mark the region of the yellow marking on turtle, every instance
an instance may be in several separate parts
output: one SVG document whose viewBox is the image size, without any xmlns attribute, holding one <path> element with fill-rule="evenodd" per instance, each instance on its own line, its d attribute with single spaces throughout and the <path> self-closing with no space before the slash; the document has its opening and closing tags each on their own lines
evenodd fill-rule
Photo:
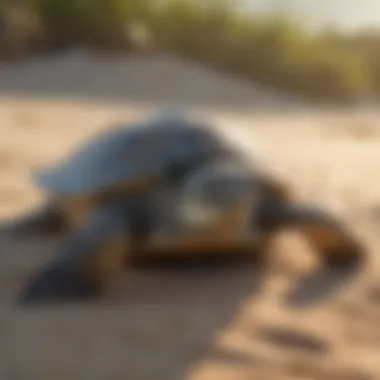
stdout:
<svg viewBox="0 0 380 380">
<path fill-rule="evenodd" d="M 321 255 L 323 260 L 335 260 L 345 262 L 359 259 L 362 255 L 362 249 L 356 243 L 354 238 L 347 235 L 337 227 L 319 224 L 317 222 L 314 224 L 309 224 L 297 226 L 297 230 L 301 232 L 317 251 Z"/>
<path fill-rule="evenodd" d="M 345 242 L 342 238 L 341 234 L 334 228 L 332 227 L 315 224 L 309 224 L 311 225 L 300 226 L 299 229 L 317 248 L 321 249 L 338 248 L 343 246 Z"/>
<path fill-rule="evenodd" d="M 69 227 L 76 228 L 83 226 L 86 218 L 97 206 L 124 196 L 142 193 L 161 179 L 161 174 L 155 174 L 150 176 L 145 177 L 140 180 L 126 183 L 122 183 L 97 192 L 92 192 L 81 195 L 79 195 L 64 197 L 58 200 L 58 206 L 62 209 L 66 216 Z"/>
<path fill-rule="evenodd" d="M 64 212 L 67 220 L 70 227 L 76 229 L 81 228 L 85 223 L 87 216 L 97 207 L 98 203 L 95 197 L 92 194 L 83 196 L 65 199 L 61 199 L 60 205 Z"/>
<path fill-rule="evenodd" d="M 85 266 L 85 275 L 90 277 L 90 279 L 101 287 L 105 285 L 116 275 L 124 270 L 126 257 L 128 253 L 128 236 L 119 231 L 114 235 L 113 235 L 100 244 L 96 249 L 92 258 Z"/>
<path fill-rule="evenodd" d="M 242 204 L 241 207 L 236 207 L 225 213 L 224 218 L 211 226 L 200 231 L 185 233 L 177 237 L 172 235 L 167 236 L 153 236 L 150 241 L 139 246 L 142 255 L 147 256 L 170 256 L 181 257 L 191 255 L 203 254 L 207 252 L 225 252 L 229 250 L 249 250 L 256 247 L 257 243 L 257 238 L 248 232 L 245 237 L 243 233 L 239 233 L 239 226 L 246 225 L 245 221 L 249 214 L 249 208 Z"/>
</svg>

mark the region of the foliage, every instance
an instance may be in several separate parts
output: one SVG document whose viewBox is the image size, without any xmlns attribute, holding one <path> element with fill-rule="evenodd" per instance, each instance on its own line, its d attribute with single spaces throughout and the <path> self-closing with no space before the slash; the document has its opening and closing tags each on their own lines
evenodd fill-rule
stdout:
<svg viewBox="0 0 380 380">
<path fill-rule="evenodd" d="M 24 5 L 37 14 L 45 32 L 45 42 L 52 48 L 68 45 L 78 44 L 101 48 L 129 49 L 131 45 L 130 37 L 127 31 L 129 26 L 136 22 L 143 23 L 153 36 L 155 49 L 164 49 L 253 80 L 304 94 L 314 99 L 343 101 L 373 92 L 380 94 L 380 36 L 368 35 L 343 36 L 333 30 L 313 34 L 303 25 L 279 16 L 266 16 L 241 12 L 231 2 L 194 0 L 25 0 Z"/>
</svg>

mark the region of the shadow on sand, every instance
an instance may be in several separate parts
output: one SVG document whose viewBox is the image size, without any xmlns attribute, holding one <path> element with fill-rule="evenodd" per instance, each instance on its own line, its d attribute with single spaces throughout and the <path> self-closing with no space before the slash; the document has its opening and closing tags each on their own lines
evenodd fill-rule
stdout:
<svg viewBox="0 0 380 380">
<path fill-rule="evenodd" d="M 324 266 L 319 270 L 312 273 L 308 276 L 299 280 L 291 290 L 287 294 L 284 301 L 289 307 L 300 308 L 315 306 L 315 305 L 329 297 L 344 290 L 345 286 L 353 281 L 361 271 L 362 267 L 360 263 L 353 264 L 342 267 L 336 267 Z"/>
<path fill-rule="evenodd" d="M 135 263 L 135 268 L 125 274 L 116 290 L 98 301 L 84 304 L 47 307 L 25 310 L 18 310 L 12 306 L 14 294 L 18 292 L 27 279 L 51 254 L 54 243 L 44 246 L 36 241 L 25 243 L 1 240 L 0 244 L 2 253 L 0 261 L 2 327 L 4 332 L 0 346 L 6 364 L 0 372 L 1 378 L 7 379 L 14 375 L 18 378 L 39 379 L 52 378 L 63 379 L 62 373 L 74 380 L 83 378 L 94 372 L 103 373 L 105 378 L 166 379 L 184 379 L 191 366 L 199 360 L 211 349 L 216 334 L 230 323 L 248 299 L 255 297 L 261 290 L 264 271 L 259 263 L 255 265 L 228 256 L 216 265 L 212 257 L 204 260 L 169 261 L 158 263 L 153 261 Z"/>
<path fill-rule="evenodd" d="M 115 292 L 107 295 L 98 301 L 79 305 L 47 307 L 22 312 L 6 305 L 13 296 L 11 289 L 19 289 L 29 275 L 51 255 L 52 244 L 47 248 L 37 242 L 26 244 L 3 239 L 0 243 L 2 253 L 0 269 L 2 281 L 2 320 L 3 336 L 0 348 L 5 354 L 5 364 L 1 378 L 7 379 L 16 374 L 18 378 L 39 379 L 50 378 L 63 379 L 62 373 L 74 380 L 83 378 L 83 374 L 104 373 L 104 378 L 173 379 L 186 379 L 190 369 L 202 360 L 213 360 L 228 365 L 253 368 L 268 367 L 261 357 L 242 356 L 239 352 L 226 352 L 215 346 L 215 336 L 234 320 L 248 300 L 252 301 L 262 291 L 263 279 L 267 274 L 262 262 L 248 263 L 239 257 L 226 256 L 216 262 L 214 256 L 199 260 L 176 260 L 135 262 L 135 268 L 127 272 Z M 332 270 L 321 272 L 298 284 L 286 301 L 296 306 L 309 306 L 336 290 L 356 272 L 353 267 L 348 270 Z M 289 342 L 289 337 L 277 333 L 267 338 Z M 305 346 L 304 340 L 298 338 L 295 344 Z"/>
</svg>

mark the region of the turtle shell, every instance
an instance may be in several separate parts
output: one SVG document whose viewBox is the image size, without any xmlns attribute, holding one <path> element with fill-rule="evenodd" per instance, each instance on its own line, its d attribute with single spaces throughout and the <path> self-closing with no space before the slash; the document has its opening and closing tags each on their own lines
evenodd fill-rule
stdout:
<svg viewBox="0 0 380 380">
<path fill-rule="evenodd" d="M 49 169 L 34 173 L 34 179 L 38 186 L 55 195 L 70 196 L 102 191 L 118 185 L 131 183 L 153 176 L 163 174 L 172 165 L 191 165 L 192 162 L 201 160 L 222 151 L 224 145 L 219 135 L 213 132 L 211 127 L 182 113 L 170 113 L 161 115 L 156 115 L 129 125 L 118 125 L 100 134 L 90 141 L 80 147 L 69 157 L 61 163 Z"/>
</svg>

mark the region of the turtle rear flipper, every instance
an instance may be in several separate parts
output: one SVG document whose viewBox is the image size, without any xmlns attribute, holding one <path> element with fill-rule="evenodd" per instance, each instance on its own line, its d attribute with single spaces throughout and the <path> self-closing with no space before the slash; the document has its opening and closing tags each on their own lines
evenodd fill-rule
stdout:
<svg viewBox="0 0 380 380">
<path fill-rule="evenodd" d="M 84 300 L 98 296 L 104 287 L 112 278 L 123 270 L 128 246 L 128 232 L 126 222 L 127 213 L 122 204 L 115 203 L 101 206 L 89 215 L 85 225 L 81 230 L 70 236 L 61 248 L 55 260 L 43 267 L 41 271 L 35 275 L 21 292 L 18 298 L 19 305 L 34 305 L 48 302 Z"/>
<path fill-rule="evenodd" d="M 63 212 L 53 203 L 48 203 L 27 214 L 18 217 L 11 221 L 0 226 L 0 232 L 11 237 L 26 237 L 46 235 L 53 235 L 58 233 L 64 231 L 66 227 L 66 223 Z"/>
<path fill-rule="evenodd" d="M 327 211 L 311 205 L 295 204 L 288 204 L 283 207 L 282 212 L 283 225 L 291 227 L 301 231 L 308 240 L 317 250 L 322 255 L 322 259 L 327 265 L 334 266 L 348 266 L 357 265 L 363 262 L 365 258 L 365 252 L 364 248 L 352 232 L 335 216 Z"/>
</svg>

